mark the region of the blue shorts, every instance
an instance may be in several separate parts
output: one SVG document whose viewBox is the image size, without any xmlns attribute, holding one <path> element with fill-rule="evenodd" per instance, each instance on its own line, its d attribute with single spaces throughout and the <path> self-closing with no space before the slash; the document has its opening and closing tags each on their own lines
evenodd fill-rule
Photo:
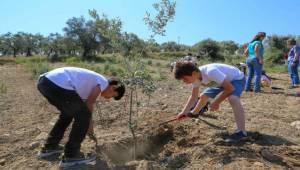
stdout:
<svg viewBox="0 0 300 170">
<path fill-rule="evenodd" d="M 230 94 L 238 97 L 240 97 L 244 89 L 245 85 L 245 78 L 244 78 L 240 80 L 235 80 L 231 81 L 231 83 L 234 87 L 234 91 Z M 223 87 L 209 87 L 207 88 L 201 93 L 211 98 L 215 98 L 218 94 L 224 90 Z"/>
</svg>

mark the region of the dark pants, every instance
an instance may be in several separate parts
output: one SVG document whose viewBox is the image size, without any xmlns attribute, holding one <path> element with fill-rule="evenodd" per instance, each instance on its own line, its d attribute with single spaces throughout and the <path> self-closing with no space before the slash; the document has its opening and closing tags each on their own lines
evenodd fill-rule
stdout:
<svg viewBox="0 0 300 170">
<path fill-rule="evenodd" d="M 72 157 L 76 155 L 80 150 L 81 144 L 84 139 L 88 129 L 91 116 L 91 112 L 88 110 L 87 106 L 76 92 L 72 90 L 67 90 L 60 87 L 55 84 L 45 77 L 43 75 L 39 80 L 37 87 L 38 89 L 45 98 L 61 112 L 58 119 L 53 128 L 50 132 L 48 136 L 47 140 L 44 147 L 49 147 L 53 146 L 58 145 L 60 141 L 63 137 L 65 131 L 72 121 L 74 119 L 68 142 L 66 143 L 64 152 L 66 157 Z"/>
</svg>

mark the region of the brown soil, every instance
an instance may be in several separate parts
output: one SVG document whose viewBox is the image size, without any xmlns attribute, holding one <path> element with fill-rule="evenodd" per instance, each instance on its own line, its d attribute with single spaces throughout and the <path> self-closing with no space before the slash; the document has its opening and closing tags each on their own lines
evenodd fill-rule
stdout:
<svg viewBox="0 0 300 170">
<path fill-rule="evenodd" d="M 138 100 L 142 103 L 139 108 L 138 119 L 136 160 L 132 159 L 133 142 L 127 124 L 128 116 L 124 111 L 125 100 L 117 102 L 113 101 L 99 100 L 94 115 L 96 122 L 96 135 L 99 144 L 96 148 L 91 140 L 86 139 L 82 145 L 82 150 L 86 152 L 96 152 L 97 160 L 89 164 L 71 169 L 240 169 L 300 169 L 300 131 L 291 125 L 292 122 L 300 120 L 299 106 L 300 102 L 300 89 L 286 90 L 289 80 L 286 74 L 272 74 L 274 80 L 273 84 L 284 89 L 280 90 L 264 89 L 263 93 L 256 94 L 250 93 L 243 93 L 242 100 L 247 115 L 246 126 L 252 136 L 251 140 L 238 144 L 226 144 L 223 139 L 235 130 L 235 125 L 232 111 L 230 106 L 226 100 L 217 112 L 207 113 L 198 120 L 190 119 L 175 122 L 159 127 L 159 123 L 170 118 L 179 112 L 190 92 L 190 87 L 174 80 L 169 76 L 166 81 L 158 82 L 158 88 L 148 104 L 142 104 L 147 102 L 147 98 L 140 96 Z M 23 66 L 11 64 L 0 65 L 0 81 L 7 86 L 7 93 L 0 95 L 0 169 L 58 169 L 59 157 L 48 160 L 38 160 L 36 155 L 57 117 L 57 110 L 51 106 L 47 102 L 37 91 L 35 82 Z M 66 143 L 67 131 L 62 143 Z"/>
</svg>

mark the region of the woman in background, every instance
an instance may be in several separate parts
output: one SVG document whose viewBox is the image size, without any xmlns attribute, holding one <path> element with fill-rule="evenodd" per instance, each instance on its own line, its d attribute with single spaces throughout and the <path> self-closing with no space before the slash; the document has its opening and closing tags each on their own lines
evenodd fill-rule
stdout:
<svg viewBox="0 0 300 170">
<path fill-rule="evenodd" d="M 246 63 L 248 67 L 248 76 L 246 80 L 246 84 L 245 91 L 251 91 L 251 82 L 255 73 L 256 78 L 255 79 L 254 88 L 254 92 L 260 92 L 261 90 L 261 84 L 260 84 L 263 66 L 264 62 L 263 60 L 264 48 L 262 42 L 265 37 L 266 37 L 266 33 L 264 32 L 258 32 L 253 39 L 248 45 L 247 50 L 246 48 L 245 53 L 248 57 L 246 61 Z"/>
</svg>

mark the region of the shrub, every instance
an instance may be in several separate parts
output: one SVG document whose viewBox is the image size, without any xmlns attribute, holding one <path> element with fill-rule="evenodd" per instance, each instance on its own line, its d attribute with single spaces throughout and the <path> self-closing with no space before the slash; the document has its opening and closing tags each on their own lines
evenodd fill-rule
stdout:
<svg viewBox="0 0 300 170">
<path fill-rule="evenodd" d="M 49 71 L 50 69 L 49 70 L 49 65 L 45 62 L 28 62 L 27 64 L 26 62 L 26 67 L 30 70 L 34 79 L 37 79 L 39 75 L 40 75 Z"/>
<path fill-rule="evenodd" d="M 83 60 L 79 57 L 77 56 L 70 56 L 72 57 L 67 57 L 63 60 L 67 63 L 70 64 L 80 62 Z"/>
<path fill-rule="evenodd" d="M 284 51 L 280 50 L 276 48 L 269 48 L 265 50 L 267 51 L 266 52 L 264 56 L 265 60 L 265 64 L 282 64 L 284 63 L 283 54 L 284 56 Z"/>
<path fill-rule="evenodd" d="M 147 63 L 148 65 L 152 66 L 152 60 L 148 60 Z"/>
<path fill-rule="evenodd" d="M 20 56 L 16 57 L 15 62 L 18 64 L 22 64 L 30 62 L 43 62 L 47 61 L 47 58 L 44 56 L 33 56 L 29 57 Z"/>
</svg>

